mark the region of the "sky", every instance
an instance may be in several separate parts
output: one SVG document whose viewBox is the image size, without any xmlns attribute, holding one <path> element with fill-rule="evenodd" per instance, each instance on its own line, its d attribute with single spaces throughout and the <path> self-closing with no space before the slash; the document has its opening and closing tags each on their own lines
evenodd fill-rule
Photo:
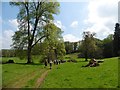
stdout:
<svg viewBox="0 0 120 90">
<path fill-rule="evenodd" d="M 62 34 L 64 41 L 76 42 L 77 41 L 82 40 L 82 33 L 85 31 L 89 31 L 97 33 L 96 34 L 95 38 L 96 37 L 102 40 L 102 39 L 106 38 L 109 34 L 113 34 L 114 32 L 115 23 L 119 22 L 118 21 L 118 0 L 90 0 L 84 1 L 82 0 L 69 2 L 70 0 L 66 2 L 60 2 L 60 12 L 58 15 L 54 15 L 55 20 L 54 21 L 55 25 L 56 25 L 61 28 L 64 33 Z M 16 7 L 10 6 L 8 2 L 2 2 L 2 7 L 0 2 L 0 5 L 2 10 L 0 10 L 0 46 L 1 44 L 0 48 L 5 49 L 9 49 L 11 44 L 12 44 L 12 37 L 14 34 L 16 30 L 18 30 L 17 26 L 18 26 L 17 20 L 16 18 L 19 11 L 20 10 Z"/>
</svg>

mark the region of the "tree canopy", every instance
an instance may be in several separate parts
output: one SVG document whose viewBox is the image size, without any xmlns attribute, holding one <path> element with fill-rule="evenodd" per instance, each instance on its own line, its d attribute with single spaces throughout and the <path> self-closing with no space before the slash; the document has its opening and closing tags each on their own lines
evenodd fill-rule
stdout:
<svg viewBox="0 0 120 90">
<path fill-rule="evenodd" d="M 34 2 L 27 2 L 29 1 L 27 0 L 24 2 L 10 2 L 10 6 L 11 5 L 19 7 L 19 12 L 17 17 L 17 21 L 19 26 L 18 25 L 19 30 L 15 32 L 14 36 L 13 37 L 13 42 L 12 46 L 17 49 L 24 50 L 22 49 L 27 49 L 27 61 L 28 59 L 27 63 L 31 63 L 32 62 L 31 55 L 32 48 L 39 42 L 40 42 L 46 37 L 48 37 L 46 33 L 45 32 L 45 28 L 44 28 L 47 24 L 48 23 L 54 20 L 53 14 L 58 14 L 59 12 L 59 8 L 60 4 L 56 1 L 57 2 L 50 2 L 43 0 L 44 1 L 39 0 L 36 2 L 32 1 Z"/>
<path fill-rule="evenodd" d="M 43 54 L 48 58 L 48 60 L 63 59 L 63 57 L 65 54 L 65 50 L 64 43 L 63 39 L 61 35 L 62 33 L 61 29 L 55 26 L 56 25 L 52 23 L 48 23 L 50 24 L 47 24 L 44 28 L 46 32 L 44 32 L 48 35 L 47 36 L 44 40 L 42 44 L 43 44 L 42 50 L 43 48 L 42 53 Z"/>
<path fill-rule="evenodd" d="M 97 49 L 97 48 L 94 37 L 95 33 L 92 33 L 88 31 L 89 32 L 83 32 L 83 39 L 82 43 L 80 47 L 81 48 L 81 52 L 84 54 L 85 58 L 86 62 L 89 56 L 90 57 L 92 58 L 95 57 L 95 52 Z"/>
<path fill-rule="evenodd" d="M 113 38 L 114 39 L 113 42 L 114 54 L 114 56 L 120 56 L 120 24 L 118 23 L 116 23 L 115 28 L 115 30 Z"/>
</svg>

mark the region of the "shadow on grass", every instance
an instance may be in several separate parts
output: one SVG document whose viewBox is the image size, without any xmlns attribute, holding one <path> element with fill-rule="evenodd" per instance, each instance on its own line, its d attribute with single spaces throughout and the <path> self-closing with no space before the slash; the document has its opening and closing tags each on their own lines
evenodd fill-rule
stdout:
<svg viewBox="0 0 120 90">
<path fill-rule="evenodd" d="M 45 65 L 41 63 L 29 63 L 31 64 L 25 63 L 13 63 L 15 64 L 26 65 Z"/>
<path fill-rule="evenodd" d="M 29 63 L 31 64 L 25 63 L 7 63 L 5 62 L 0 64 L 13 64 L 26 65 L 43 65 L 45 64 L 39 63 Z"/>
<path fill-rule="evenodd" d="M 80 62 L 89 62 L 87 61 L 83 60 L 85 61 L 77 61 Z"/>
</svg>

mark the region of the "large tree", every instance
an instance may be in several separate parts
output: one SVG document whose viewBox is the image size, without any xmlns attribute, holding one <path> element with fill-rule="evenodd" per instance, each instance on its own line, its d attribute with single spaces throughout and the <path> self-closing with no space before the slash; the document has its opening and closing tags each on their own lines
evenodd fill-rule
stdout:
<svg viewBox="0 0 120 90">
<path fill-rule="evenodd" d="M 114 35 L 113 45 L 114 49 L 114 56 L 119 56 L 120 54 L 120 24 L 118 23 L 116 23 Z"/>
<path fill-rule="evenodd" d="M 64 54 L 65 56 L 65 51 L 64 42 L 62 36 L 61 37 L 62 32 L 60 28 L 56 27 L 54 23 L 50 23 L 48 24 L 44 27 L 45 31 L 45 33 L 47 36 L 42 43 L 43 43 L 42 51 L 44 52 L 42 52 L 44 55 L 45 56 L 48 58 L 48 63 L 50 60 L 54 61 L 52 60 L 59 59 L 63 59 Z"/>
<path fill-rule="evenodd" d="M 80 47 L 81 49 L 81 54 L 82 52 L 85 58 L 85 61 L 88 61 L 87 59 L 89 58 L 87 57 L 94 58 L 95 56 L 95 52 L 97 48 L 94 38 L 95 33 L 92 33 L 88 31 L 89 32 L 83 32 L 83 39 L 82 43 Z"/>
<path fill-rule="evenodd" d="M 13 37 L 13 44 L 14 48 L 18 49 L 22 50 L 20 49 L 25 49 L 26 47 L 27 51 L 27 63 L 32 63 L 31 54 L 32 48 L 39 42 L 46 37 L 47 37 L 45 33 L 44 35 L 44 29 L 43 27 L 49 22 L 53 20 L 54 20 L 53 14 L 57 14 L 59 12 L 59 8 L 60 4 L 56 1 L 57 2 L 50 2 L 43 0 L 37 0 L 37 2 L 36 2 L 33 0 L 33 2 L 29 2 L 29 0 L 25 0 L 24 2 L 10 2 L 10 4 L 14 6 L 18 6 L 19 8 L 19 12 L 17 18 L 17 19 L 19 26 L 18 25 L 19 30 L 15 32 L 14 36 Z"/>
</svg>

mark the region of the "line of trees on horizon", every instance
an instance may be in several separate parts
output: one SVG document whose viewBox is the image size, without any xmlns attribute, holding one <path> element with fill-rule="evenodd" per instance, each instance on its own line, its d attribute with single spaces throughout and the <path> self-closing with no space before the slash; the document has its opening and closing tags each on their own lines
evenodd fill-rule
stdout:
<svg viewBox="0 0 120 90">
<path fill-rule="evenodd" d="M 66 54 L 79 53 L 78 56 L 80 58 L 86 58 L 87 61 L 87 58 L 107 58 L 120 56 L 120 24 L 118 23 L 116 23 L 115 28 L 114 34 L 111 34 L 107 36 L 107 37 L 102 40 L 99 39 L 94 37 L 95 35 L 95 33 L 87 32 L 83 32 L 83 39 L 82 41 L 74 42 L 65 42 L 61 44 L 60 43 L 58 47 L 60 47 L 62 44 L 62 47 L 65 48 L 65 52 L 63 48 L 64 56 L 66 51 Z M 22 60 L 25 56 L 26 57 L 27 50 L 7 50 L 3 49 L 2 52 L 2 56 L 5 57 L 12 57 L 19 56 Z M 44 51 L 45 49 L 46 48 L 42 47 L 46 45 L 46 47 L 48 46 L 47 43 L 39 43 L 33 48 L 32 53 L 32 55 L 39 55 L 41 54 L 46 55 Z M 55 50 L 54 48 L 54 55 L 56 51 L 57 50 L 57 52 L 59 52 L 59 48 L 58 48 Z M 53 43 L 54 42 L 50 43 L 53 44 Z M 61 58 L 62 60 L 63 58 L 63 57 Z M 22 54 L 24 55 L 21 55 Z"/>
<path fill-rule="evenodd" d="M 82 41 L 74 42 L 65 42 L 65 47 L 67 55 L 68 54 L 77 52 L 78 53 L 79 53 L 78 57 L 86 58 L 85 59 L 87 62 L 87 58 L 107 58 L 120 56 L 120 24 L 118 23 L 115 24 L 115 29 L 114 34 L 111 34 L 107 36 L 107 37 L 102 40 L 99 39 L 94 37 L 95 35 L 95 33 L 92 33 L 88 31 L 89 32 L 83 32 L 83 39 Z"/>
</svg>

